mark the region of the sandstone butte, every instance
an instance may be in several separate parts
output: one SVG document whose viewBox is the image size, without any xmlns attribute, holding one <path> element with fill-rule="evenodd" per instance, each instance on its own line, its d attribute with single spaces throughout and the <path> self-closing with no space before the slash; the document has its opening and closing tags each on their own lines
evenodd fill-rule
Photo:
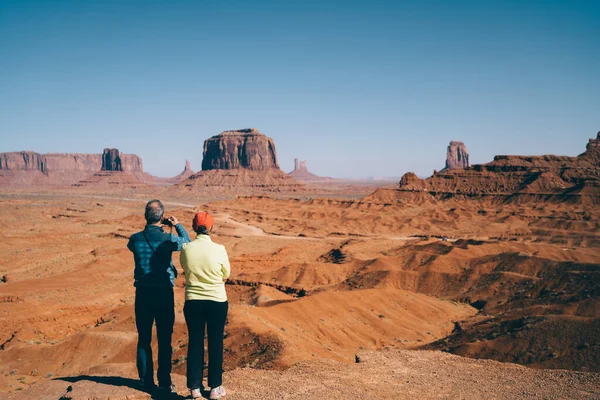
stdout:
<svg viewBox="0 0 600 400">
<path fill-rule="evenodd" d="M 19 185 L 34 182 L 41 185 L 72 185 L 101 171 L 118 171 L 140 176 L 143 172 L 142 159 L 135 154 L 122 154 L 116 149 L 104 149 L 103 154 L 61 153 L 53 153 L 41 154 L 31 151 L 0 153 L 0 182 L 9 185 Z"/>
<path fill-rule="evenodd" d="M 223 169 L 227 170 L 232 169 L 265 170 L 274 168 L 279 170 L 274 140 L 262 134 L 254 128 L 237 130 L 225 131 L 204 141 L 204 145 L 202 167 L 203 171 L 219 169 Z"/>
<path fill-rule="evenodd" d="M 466 147 L 464 143 L 459 141 L 451 141 L 447 149 L 447 157 L 445 166 L 444 170 L 453 169 L 463 169 L 469 167 L 469 155 L 467 151 Z"/>
<path fill-rule="evenodd" d="M 102 170 L 113 171 L 122 171 L 134 173 L 143 172 L 142 161 L 137 155 L 120 153 L 117 149 L 104 149 L 103 154 L 63 153 L 53 153 L 41 154 L 31 151 L 0 153 L 0 170 L 35 170 L 44 173 L 51 173 L 57 171 L 67 171 L 94 172 Z"/>
<path fill-rule="evenodd" d="M 187 179 L 178 185 L 176 189 L 189 190 L 202 189 L 206 187 L 219 187 L 225 190 L 235 190 L 239 192 L 252 188 L 268 191 L 293 190 L 299 190 L 302 186 L 299 182 L 285 174 L 279 167 L 274 141 L 253 128 L 239 130 L 225 131 L 204 141 L 202 171 L 192 175 Z"/>
<path fill-rule="evenodd" d="M 29 185 L 42 186 L 55 186 L 90 187 L 96 185 L 109 185 L 114 188 L 123 187 L 137 188 L 145 186 L 149 183 L 158 184 L 174 184 L 186 179 L 194 173 L 191 169 L 190 164 L 187 160 L 183 171 L 175 177 L 169 178 L 160 178 L 144 172 L 142 159 L 134 154 L 125 154 L 114 148 L 105 148 L 102 154 L 64 153 L 52 153 L 42 154 L 31 151 L 12 152 L 0 153 L 0 184 L 7 186 L 25 186 Z"/>
<path fill-rule="evenodd" d="M 576 157 L 550 155 L 534 156 L 519 156 L 497 155 L 491 163 L 474 165 L 460 169 L 448 169 L 438 172 L 426 179 L 420 179 L 412 172 L 406 173 L 399 182 L 399 189 L 393 192 L 378 191 L 374 196 L 415 198 L 415 193 L 420 193 L 418 201 L 435 199 L 439 200 L 471 198 L 476 199 L 487 199 L 500 202 L 521 202 L 538 201 L 600 204 L 600 131 L 597 138 L 589 140 L 585 152 Z"/>
</svg>

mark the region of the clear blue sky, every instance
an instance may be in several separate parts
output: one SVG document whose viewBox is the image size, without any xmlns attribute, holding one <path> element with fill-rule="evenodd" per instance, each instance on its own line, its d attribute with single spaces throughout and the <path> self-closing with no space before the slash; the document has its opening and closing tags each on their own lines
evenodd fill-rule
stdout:
<svg viewBox="0 0 600 400">
<path fill-rule="evenodd" d="M 100 152 L 106 146 L 142 156 L 146 172 L 169 177 L 180 172 L 187 157 L 196 171 L 201 166 L 203 140 L 224 130 L 255 127 L 275 140 L 281 168 L 288 173 L 293 167 L 293 158 L 307 159 L 309 169 L 318 175 L 339 177 L 398 176 L 410 170 L 424 176 L 444 166 L 446 146 L 450 140 L 464 140 L 475 164 L 490 161 L 495 154 L 551 154 L 576 155 L 584 151 L 587 140 L 600 130 L 600 2 L 571 0 L 451 1 L 206 0 L 134 1 L 0 0 L 0 151 L 31 150 L 42 152 Z"/>
</svg>

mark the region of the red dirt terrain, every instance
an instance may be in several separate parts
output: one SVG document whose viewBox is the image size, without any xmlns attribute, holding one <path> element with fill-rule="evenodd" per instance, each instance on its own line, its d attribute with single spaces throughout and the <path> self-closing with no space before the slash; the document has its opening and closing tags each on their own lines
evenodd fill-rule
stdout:
<svg viewBox="0 0 600 400">
<path fill-rule="evenodd" d="M 251 129 L 216 135 L 204 145 L 211 164 L 172 187 L 119 169 L 119 153 L 113 148 L 104 152 L 103 169 L 70 188 L 2 185 L 0 195 L 5 228 L 0 246 L 0 392 L 3 398 L 60 398 L 70 384 L 74 389 L 69 398 L 146 398 L 150 395 L 136 390 L 133 258 L 125 246 L 130 235 L 144 227 L 143 206 L 148 199 L 159 197 L 191 232 L 191 218 L 197 210 L 207 210 L 215 216 L 214 240 L 227 246 L 233 273 L 227 283 L 230 309 L 225 335 L 225 383 L 232 399 L 320 398 L 536 398 L 579 399 L 600 398 L 600 244 L 599 139 L 592 139 L 580 157 L 537 156 L 531 157 L 499 156 L 489 164 L 441 171 L 425 181 L 406 173 L 398 188 L 379 188 L 352 182 L 301 186 L 278 169 L 273 141 Z M 173 338 L 173 373 L 181 394 L 185 394 L 187 334 L 182 311 L 185 281 L 182 272 L 176 282 L 176 320 Z M 14 154 L 1 160 L 6 183 L 17 176 L 31 185 L 44 181 L 43 158 L 21 153 L 25 169 L 13 169 Z M 278 198 L 255 195 L 267 192 Z M 234 192 L 250 195 L 232 198 Z"/>
<path fill-rule="evenodd" d="M 422 393 L 422 398 L 508 397 L 589 398 L 600 396 L 598 381 L 600 345 L 598 305 L 599 233 L 598 210 L 581 205 L 500 205 L 489 202 L 427 199 L 419 203 L 405 199 L 379 198 L 380 192 L 361 200 L 241 198 L 192 206 L 194 199 L 174 198 L 167 206 L 190 230 L 194 209 L 205 209 L 217 216 L 214 240 L 227 246 L 233 268 L 227 288 L 231 305 L 225 340 L 225 384 L 232 389 L 230 398 L 282 398 L 299 398 L 317 390 L 323 398 L 372 398 L 411 398 L 410 393 Z M 7 228 L 1 246 L 0 389 L 12 398 L 46 395 L 58 399 L 70 383 L 74 387 L 73 398 L 145 398 L 149 395 L 134 390 L 136 329 L 133 316 L 132 257 L 125 246 L 128 236 L 143 227 L 142 209 L 147 196 L 132 201 L 91 195 L 41 195 L 5 193 L 1 198 Z M 173 368 L 179 388 L 185 393 L 187 334 L 182 314 L 184 281 L 182 273 L 176 282 L 177 316 L 174 337 Z M 437 349 L 469 357 L 515 362 L 531 367 L 576 370 L 585 372 L 536 371 L 516 366 L 451 357 L 440 352 L 422 352 L 421 348 Z M 493 377 L 497 385 L 480 385 Z M 430 384 L 436 373 L 440 384 Z M 270 388 L 268 394 L 261 393 L 260 387 Z M 362 363 L 354 364 L 357 352 Z"/>
</svg>

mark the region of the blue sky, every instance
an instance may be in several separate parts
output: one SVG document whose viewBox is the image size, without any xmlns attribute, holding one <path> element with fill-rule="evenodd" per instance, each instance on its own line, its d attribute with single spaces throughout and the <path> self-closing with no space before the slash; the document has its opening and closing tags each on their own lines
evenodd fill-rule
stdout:
<svg viewBox="0 0 600 400">
<path fill-rule="evenodd" d="M 309 169 L 318 175 L 339 177 L 399 176 L 410 170 L 424 177 L 444 165 L 446 147 L 451 139 L 465 141 L 473 163 L 489 162 L 495 154 L 551 154 L 576 155 L 584 151 L 588 139 L 600 129 L 600 1 L 515 0 L 511 1 L 344 1 L 122 0 L 116 1 L 0 0 L 0 151 L 22 151 L 99 153 L 106 146 L 142 156 L 146 171 L 163 177 L 180 173 L 187 158 L 195 171 L 201 167 L 203 140 L 224 130 L 254 127 L 275 140 L 281 169 L 291 171 L 294 157 L 307 160 Z"/>
</svg>

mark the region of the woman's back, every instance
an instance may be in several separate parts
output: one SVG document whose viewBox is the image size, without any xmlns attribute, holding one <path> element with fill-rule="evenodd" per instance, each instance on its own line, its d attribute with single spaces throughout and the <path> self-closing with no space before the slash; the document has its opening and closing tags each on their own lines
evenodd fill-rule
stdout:
<svg viewBox="0 0 600 400">
<path fill-rule="evenodd" d="M 186 300 L 210 300 L 220 302 L 227 301 L 224 280 L 228 278 L 230 273 L 230 266 L 226 250 L 224 246 L 213 242 L 209 235 L 205 235 L 199 234 L 195 240 L 185 245 L 181 250 L 180 259 L 186 278 Z"/>
</svg>

